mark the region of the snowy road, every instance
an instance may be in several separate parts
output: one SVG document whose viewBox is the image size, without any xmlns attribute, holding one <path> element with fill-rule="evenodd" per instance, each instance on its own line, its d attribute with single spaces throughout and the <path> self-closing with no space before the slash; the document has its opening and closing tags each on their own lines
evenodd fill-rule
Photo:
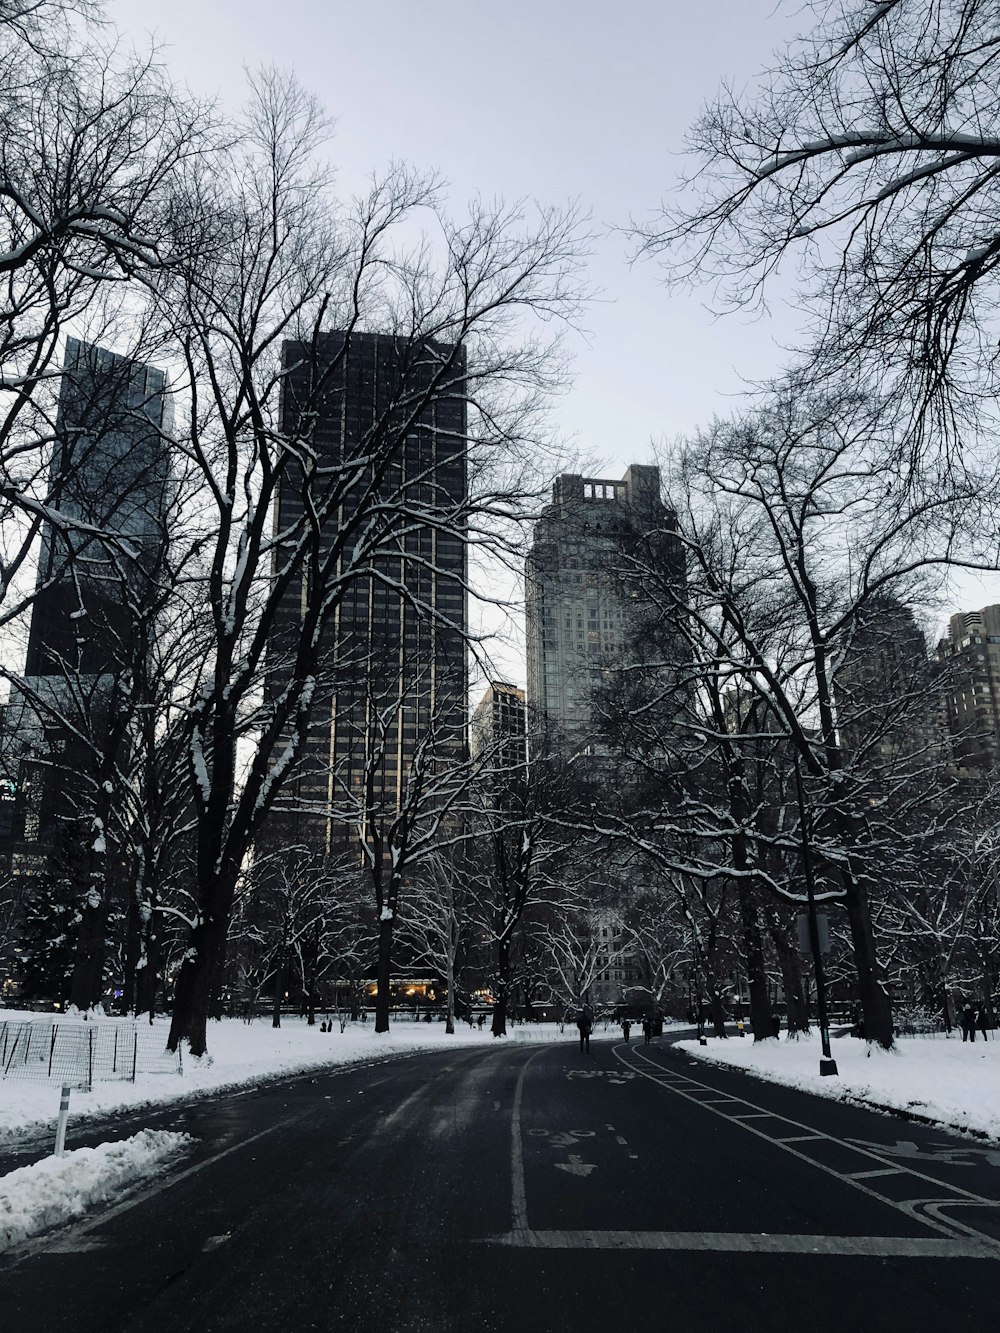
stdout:
<svg viewBox="0 0 1000 1333">
<path fill-rule="evenodd" d="M 714 1330 L 994 1330 L 1000 1284 L 1000 1153 L 984 1145 L 701 1065 L 660 1042 L 648 1047 L 594 1040 L 589 1058 L 568 1047 L 470 1049 L 356 1067 L 150 1117 L 150 1126 L 191 1133 L 198 1145 L 165 1179 L 83 1224 L 25 1247 L 0 1267 L 0 1302 L 6 1327 L 60 1333 L 318 1329 L 545 1333 L 592 1328 Z"/>
</svg>

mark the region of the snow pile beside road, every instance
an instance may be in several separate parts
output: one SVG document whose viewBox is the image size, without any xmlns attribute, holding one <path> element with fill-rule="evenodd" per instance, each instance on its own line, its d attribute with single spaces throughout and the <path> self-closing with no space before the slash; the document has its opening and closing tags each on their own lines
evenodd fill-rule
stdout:
<svg viewBox="0 0 1000 1333">
<path fill-rule="evenodd" d="M 709 1038 L 707 1048 L 687 1039 L 677 1045 L 687 1053 L 708 1062 L 744 1069 L 751 1074 L 813 1093 L 875 1107 L 892 1108 L 963 1131 L 971 1131 L 1000 1139 L 1000 1040 L 964 1043 L 956 1037 L 934 1036 L 900 1038 L 891 1053 L 848 1036 L 832 1041 L 832 1053 L 838 1067 L 838 1076 L 819 1076 L 820 1042 L 817 1034 L 795 1040 L 782 1039 L 755 1043 L 749 1040 Z"/>
<path fill-rule="evenodd" d="M 0 1178 L 0 1253 L 32 1236 L 81 1216 L 93 1205 L 110 1200 L 129 1185 L 153 1173 L 156 1168 L 176 1155 L 190 1139 L 188 1135 L 161 1131 L 145 1130 L 128 1139 L 91 1148 L 80 1148 L 61 1157 L 51 1157 L 26 1167 L 19 1168 Z"/>
<path fill-rule="evenodd" d="M 452 1036 L 445 1033 L 444 1024 L 395 1019 L 389 1033 L 375 1035 L 372 1022 L 349 1024 L 342 1034 L 336 1024 L 332 1033 L 322 1033 L 318 1024 L 310 1028 L 304 1019 L 283 1017 L 281 1029 L 274 1029 L 266 1018 L 250 1024 L 232 1018 L 210 1023 L 208 1033 L 209 1056 L 198 1061 L 184 1056 L 182 1074 L 139 1074 L 136 1081 L 96 1083 L 90 1093 L 73 1090 L 70 1106 L 69 1135 L 71 1142 L 73 1125 L 83 1120 L 104 1117 L 113 1112 L 144 1106 L 185 1100 L 198 1095 L 345 1064 L 382 1059 L 387 1056 L 476 1046 L 487 1049 L 498 1044 L 486 1026 L 482 1031 L 462 1023 Z M 0 1145 L 29 1133 L 54 1132 L 60 1092 L 58 1082 L 32 1082 L 11 1078 L 0 1080 Z M 519 1024 L 509 1029 L 508 1042 L 525 1043 L 578 1040 L 575 1025 Z M 2 1009 L 2 1019 L 49 1019 L 53 1016 Z M 166 1044 L 170 1019 L 162 1018 L 154 1024 Z M 119 1022 L 131 1028 L 128 1020 L 100 1019 L 101 1024 Z"/>
</svg>

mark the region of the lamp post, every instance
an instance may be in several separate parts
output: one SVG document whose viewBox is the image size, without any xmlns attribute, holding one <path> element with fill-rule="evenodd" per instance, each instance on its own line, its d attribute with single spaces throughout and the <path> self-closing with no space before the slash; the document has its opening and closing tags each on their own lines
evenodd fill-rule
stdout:
<svg viewBox="0 0 1000 1333">
<path fill-rule="evenodd" d="M 794 752 L 794 759 L 797 800 L 799 810 L 803 865 L 806 888 L 809 941 L 814 963 L 818 1014 L 820 1029 L 822 1053 L 819 1072 L 821 1076 L 838 1075 L 837 1065 L 831 1054 L 826 998 L 825 975 L 821 951 L 817 918 L 808 821 L 803 791 L 798 753 Z"/>
<path fill-rule="evenodd" d="M 692 958 L 695 975 L 696 1015 L 698 1040 L 700 1045 L 704 1046 L 708 1045 L 704 1030 L 704 1011 L 701 993 L 701 977 L 698 959 L 698 947 L 697 938 L 693 922 L 692 923 Z"/>
</svg>

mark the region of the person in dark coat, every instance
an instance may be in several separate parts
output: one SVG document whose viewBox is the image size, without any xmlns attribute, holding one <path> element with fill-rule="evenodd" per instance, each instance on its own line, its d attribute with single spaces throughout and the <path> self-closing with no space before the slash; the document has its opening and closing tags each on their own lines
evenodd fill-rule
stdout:
<svg viewBox="0 0 1000 1333">
<path fill-rule="evenodd" d="M 631 1021 L 626 1017 L 622 1022 L 622 1027 L 623 1037 L 626 1044 L 630 1042 Z"/>
<path fill-rule="evenodd" d="M 986 1005 L 980 1007 L 976 1015 L 976 1024 L 982 1035 L 984 1041 L 988 1040 L 987 1032 L 989 1024 L 989 1017 Z"/>
<path fill-rule="evenodd" d="M 643 1019 L 642 1024 L 642 1028 L 644 1039 L 644 1044 L 650 1044 L 653 1031 L 653 1021 L 652 1017 L 647 1015 Z"/>
<path fill-rule="evenodd" d="M 971 1005 L 967 1002 L 963 1007 L 960 1017 L 963 1038 L 963 1042 L 970 1041 L 974 1043 L 976 1030 L 976 1017 Z"/>
<path fill-rule="evenodd" d="M 577 1020 L 577 1025 L 580 1036 L 580 1053 L 589 1053 L 589 1043 L 592 1030 L 592 1016 L 588 1008 L 584 1008 L 580 1013 Z"/>
</svg>

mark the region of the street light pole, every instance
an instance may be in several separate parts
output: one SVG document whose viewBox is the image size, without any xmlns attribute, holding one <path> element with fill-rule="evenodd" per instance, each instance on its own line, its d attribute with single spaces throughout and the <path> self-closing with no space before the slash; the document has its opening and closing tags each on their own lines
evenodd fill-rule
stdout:
<svg viewBox="0 0 1000 1333">
<path fill-rule="evenodd" d="M 820 1029 L 822 1054 L 819 1071 L 821 1076 L 838 1075 L 837 1065 L 831 1054 L 826 998 L 825 974 L 820 947 L 808 821 L 801 778 L 798 753 L 794 757 L 797 798 L 799 810 L 803 865 L 806 887 L 809 940 L 814 963 L 818 1014 Z"/>
<path fill-rule="evenodd" d="M 705 1047 L 708 1043 L 704 1031 L 704 1019 L 701 992 L 701 975 L 698 958 L 698 943 L 693 921 L 692 924 L 692 958 L 695 976 L 696 1011 L 697 1033 L 699 1044 Z"/>
</svg>

